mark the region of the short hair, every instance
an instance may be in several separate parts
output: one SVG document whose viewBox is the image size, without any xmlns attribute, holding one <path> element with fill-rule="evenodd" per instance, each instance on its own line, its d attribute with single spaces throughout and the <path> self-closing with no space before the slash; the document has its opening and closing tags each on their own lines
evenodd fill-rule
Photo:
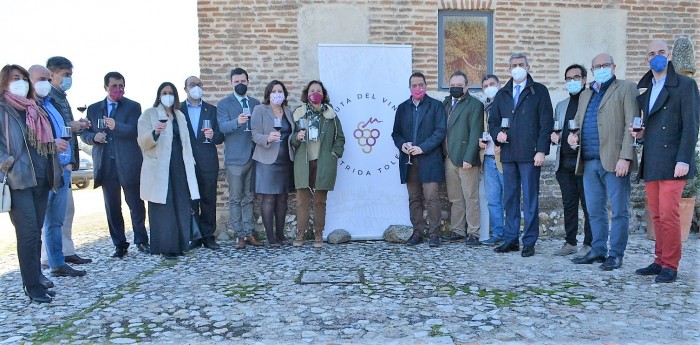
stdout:
<svg viewBox="0 0 700 345">
<path fill-rule="evenodd" d="M 55 56 L 48 59 L 46 64 L 46 68 L 47 68 L 52 72 L 56 72 L 61 69 L 73 69 L 73 65 L 71 61 L 64 57 L 60 56 Z"/>
<path fill-rule="evenodd" d="M 246 76 L 246 80 L 249 80 L 249 76 L 247 72 L 247 71 L 242 68 L 238 67 L 237 67 L 233 69 L 232 69 L 229 74 L 229 80 L 231 79 L 233 75 L 243 74 Z"/>
<path fill-rule="evenodd" d="M 459 76 L 463 77 L 465 82 L 465 85 L 468 85 L 468 79 L 467 75 L 463 72 L 459 70 L 455 71 L 455 73 L 454 71 L 450 77 L 450 80 L 452 77 Z"/>
<path fill-rule="evenodd" d="M 420 72 L 413 72 L 409 78 L 409 88 L 411 84 L 411 82 L 410 80 L 415 77 L 419 77 L 423 79 L 423 83 L 425 84 L 427 83 L 424 75 Z"/>
<path fill-rule="evenodd" d="M 312 80 L 303 88 L 300 99 L 302 103 L 308 103 L 308 91 L 311 86 L 311 85 L 316 84 L 320 85 L 322 90 L 323 98 L 322 103 L 329 103 L 330 101 L 327 90 L 321 81 L 316 80 Z"/>
<path fill-rule="evenodd" d="M 491 74 L 486 74 L 481 80 L 482 85 L 483 83 L 483 82 L 488 80 L 489 79 L 494 79 L 497 83 L 501 83 L 500 82 L 499 78 L 495 75 Z"/>
<path fill-rule="evenodd" d="M 125 79 L 121 73 L 117 72 L 108 72 L 104 77 L 104 86 L 108 86 L 109 85 L 109 81 L 110 77 L 111 79 L 122 80 L 124 83 L 125 86 Z"/>
<path fill-rule="evenodd" d="M 565 69 L 564 76 L 566 79 L 566 75 L 568 72 L 569 71 L 573 69 L 578 69 L 581 71 L 581 75 L 583 78 L 587 77 L 587 72 L 586 68 L 579 64 L 572 64 Z"/>
<path fill-rule="evenodd" d="M 165 87 L 170 86 L 174 93 L 174 99 L 173 108 L 176 109 L 180 109 L 180 102 L 178 92 L 174 84 L 170 82 L 163 82 L 158 88 L 156 97 L 153 107 L 157 107 L 160 103 L 161 92 Z"/>
<path fill-rule="evenodd" d="M 18 70 L 23 76 L 29 80 L 29 73 L 26 69 L 19 65 L 13 64 L 8 64 L 3 67 L 0 71 L 0 92 L 4 97 L 5 90 L 7 90 L 11 82 L 10 77 L 12 70 Z M 29 89 L 26 97 L 29 99 L 33 99 L 36 100 L 34 88 L 31 82 L 28 82 L 29 86 Z"/>
<path fill-rule="evenodd" d="M 264 99 L 262 103 L 263 104 L 269 105 L 270 103 L 270 95 L 272 92 L 273 87 L 276 85 L 281 85 L 285 96 L 285 99 L 281 105 L 282 106 L 287 106 L 288 104 L 288 93 L 287 89 L 283 83 L 281 81 L 277 80 L 273 80 L 267 85 L 264 91 Z"/>
<path fill-rule="evenodd" d="M 512 54 L 509 60 L 509 66 L 513 59 L 519 58 L 523 58 L 525 59 L 525 63 L 528 67 L 529 65 L 527 55 L 523 53 L 515 53 L 513 54 Z"/>
</svg>

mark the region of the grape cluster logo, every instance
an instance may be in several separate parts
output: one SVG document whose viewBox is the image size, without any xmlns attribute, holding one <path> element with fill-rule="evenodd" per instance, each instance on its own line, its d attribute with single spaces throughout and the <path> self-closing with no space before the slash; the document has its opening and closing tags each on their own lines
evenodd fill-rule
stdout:
<svg viewBox="0 0 700 345">
<path fill-rule="evenodd" d="M 353 133 L 353 136 L 357 139 L 359 147 L 362 147 L 362 152 L 366 154 L 372 153 L 373 146 L 377 143 L 377 139 L 381 136 L 381 132 L 375 128 L 368 128 L 370 125 L 384 122 L 375 118 L 371 117 L 366 121 L 359 122 L 356 128 Z"/>
</svg>

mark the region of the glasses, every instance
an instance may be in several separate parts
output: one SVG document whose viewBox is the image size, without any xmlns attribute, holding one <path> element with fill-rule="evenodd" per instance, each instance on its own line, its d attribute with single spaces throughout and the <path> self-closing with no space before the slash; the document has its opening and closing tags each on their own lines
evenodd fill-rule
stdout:
<svg viewBox="0 0 700 345">
<path fill-rule="evenodd" d="M 590 68 L 593 70 L 595 70 L 603 68 L 609 68 L 613 66 L 613 64 L 611 63 L 606 63 L 602 64 L 594 65 Z"/>
<path fill-rule="evenodd" d="M 582 80 L 582 76 L 580 75 L 576 75 L 572 77 L 566 77 L 565 80 L 567 82 L 569 82 L 573 80 L 577 81 L 581 81 Z"/>
<path fill-rule="evenodd" d="M 204 85 L 201 82 L 199 83 L 190 83 L 189 86 L 188 84 L 189 88 L 193 88 L 199 86 L 200 88 Z"/>
</svg>

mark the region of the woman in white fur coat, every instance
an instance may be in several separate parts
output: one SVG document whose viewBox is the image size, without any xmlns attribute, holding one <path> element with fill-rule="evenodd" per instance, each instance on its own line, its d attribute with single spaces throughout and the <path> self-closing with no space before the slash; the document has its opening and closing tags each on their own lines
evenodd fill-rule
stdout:
<svg viewBox="0 0 700 345">
<path fill-rule="evenodd" d="M 144 111 L 138 122 L 138 143 L 143 153 L 140 193 L 143 200 L 148 202 L 148 211 L 151 241 L 151 254 L 163 254 L 166 259 L 174 259 L 188 251 L 191 231 L 191 201 L 199 198 L 198 186 L 195 174 L 195 165 L 185 116 L 179 109 L 180 103 L 176 87 L 171 82 L 165 82 L 159 86 L 154 106 Z"/>
</svg>

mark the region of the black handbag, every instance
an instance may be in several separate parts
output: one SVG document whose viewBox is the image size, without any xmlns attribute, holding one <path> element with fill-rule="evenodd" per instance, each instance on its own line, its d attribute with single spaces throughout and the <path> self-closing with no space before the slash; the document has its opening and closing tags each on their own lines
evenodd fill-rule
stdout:
<svg viewBox="0 0 700 345">
<path fill-rule="evenodd" d="M 195 213 L 191 208 L 191 234 L 190 241 L 196 241 L 202 239 L 201 229 L 200 226 L 198 218 Z"/>
</svg>

